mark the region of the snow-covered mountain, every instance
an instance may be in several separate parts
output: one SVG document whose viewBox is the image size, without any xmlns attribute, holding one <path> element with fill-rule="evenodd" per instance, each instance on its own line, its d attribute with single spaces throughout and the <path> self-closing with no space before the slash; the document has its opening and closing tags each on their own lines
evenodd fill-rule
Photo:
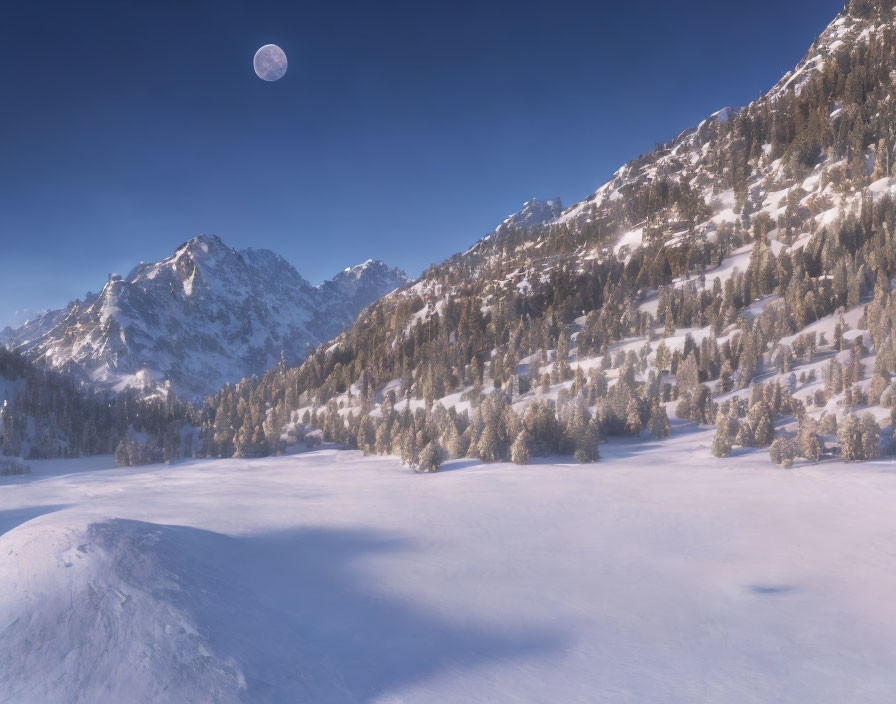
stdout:
<svg viewBox="0 0 896 704">
<path fill-rule="evenodd" d="M 588 198 L 561 211 L 559 202 L 531 202 L 465 251 L 427 269 L 416 282 L 380 299 L 345 332 L 301 366 L 242 390 L 260 405 L 243 413 L 239 429 L 216 450 L 241 455 L 271 451 L 250 440 L 264 434 L 257 421 L 275 403 L 295 439 L 308 434 L 307 421 L 327 439 L 382 453 L 400 451 L 408 464 L 431 468 L 439 446 L 456 456 L 498 459 L 575 450 L 583 462 L 593 459 L 598 436 L 667 436 L 669 416 L 701 425 L 718 424 L 714 453 L 723 458 L 734 448 L 765 448 L 782 463 L 840 453 L 851 461 L 873 458 L 889 447 L 896 390 L 896 131 L 896 12 L 892 0 L 851 0 L 810 48 L 804 59 L 766 94 L 741 108 L 723 108 L 657 149 L 627 162 Z M 235 396 L 229 389 L 218 401 L 232 406 Z M 407 407 L 424 416 L 400 415 Z"/>
<path fill-rule="evenodd" d="M 324 317 L 317 319 L 316 324 L 322 335 L 322 341 L 330 339 L 349 326 L 354 320 L 359 312 L 374 301 L 409 281 L 403 271 L 390 268 L 381 261 L 369 259 L 362 264 L 344 269 L 331 279 L 324 282 L 317 290 L 327 304 L 324 309 Z"/>
<path fill-rule="evenodd" d="M 667 433 L 666 407 L 680 419 L 706 425 L 722 417 L 722 440 L 744 448 L 765 447 L 799 433 L 810 453 L 820 433 L 806 419 L 825 424 L 826 442 L 835 441 L 836 424 L 858 408 L 869 412 L 870 425 L 843 433 L 849 448 L 858 434 L 873 440 L 875 422 L 888 420 L 896 393 L 896 296 L 896 214 L 896 15 L 889 0 L 853 0 L 812 45 L 804 60 L 765 95 L 741 108 L 723 108 L 673 140 L 624 165 L 590 197 L 564 210 L 558 200 L 530 202 L 467 250 L 429 268 L 416 282 L 385 295 L 303 365 L 278 369 L 261 384 L 250 379 L 238 390 L 226 389 L 203 412 L 240 407 L 203 447 L 206 454 L 249 456 L 268 453 L 314 429 L 330 441 L 362 444 L 382 453 L 407 447 L 407 456 L 436 438 L 455 455 L 506 457 L 516 440 L 523 451 L 555 452 L 576 447 L 587 461 L 599 436 Z M 198 238 L 161 264 L 140 266 L 126 278 L 111 279 L 102 293 L 17 331 L 16 345 L 59 366 L 73 365 L 109 387 L 167 378 L 179 389 L 205 389 L 274 364 L 283 348 L 300 356 L 301 343 L 330 339 L 364 304 L 395 285 L 397 275 L 370 261 L 314 289 L 272 252 L 233 252 L 214 239 Z M 443 407 L 465 416 L 452 427 L 432 409 L 422 436 L 417 416 L 390 417 L 397 402 L 416 411 Z M 523 433 L 501 403 L 541 415 Z M 491 408 L 479 409 L 484 395 L 500 392 Z M 504 424 L 481 439 L 485 420 Z M 389 419 L 383 433 L 374 434 L 384 407 Z M 347 409 L 356 412 L 349 426 L 343 417 Z"/>
<path fill-rule="evenodd" d="M 7 328 L 0 333 L 0 344 L 20 350 L 33 359 L 45 358 L 54 367 L 80 371 L 98 387 L 116 389 L 136 387 L 170 388 L 181 396 L 205 395 L 228 383 L 267 370 L 282 358 L 293 363 L 303 360 L 307 348 L 326 341 L 348 326 L 363 308 L 406 282 L 405 273 L 374 260 L 345 270 L 320 286 L 312 286 L 284 258 L 266 249 L 232 250 L 215 235 L 201 235 L 180 246 L 173 255 L 157 263 L 141 263 L 126 276 L 112 275 L 99 294 L 90 294 L 60 310 L 51 311 L 16 329 Z"/>
<path fill-rule="evenodd" d="M 555 220 L 563 213 L 563 206 L 559 197 L 545 201 L 534 199 L 527 201 L 519 211 L 507 217 L 497 229 L 499 232 L 506 229 L 520 229 L 540 226 Z"/>
<path fill-rule="evenodd" d="M 877 73 L 853 66 L 889 43 L 894 31 L 893 11 L 886 0 L 852 0 L 813 43 L 802 60 L 767 93 L 745 107 L 724 107 L 656 150 L 624 164 L 595 193 L 564 209 L 555 201 L 531 201 L 489 235 L 475 243 L 469 250 L 448 260 L 448 265 L 479 278 L 491 268 L 514 270 L 513 278 L 545 279 L 558 263 L 554 257 L 544 257 L 552 239 L 560 239 L 564 248 L 553 247 L 551 254 L 581 264 L 618 258 L 627 264 L 636 251 L 715 245 L 728 238 L 733 229 L 749 231 L 757 222 L 772 219 L 767 229 L 772 248 L 802 249 L 816 231 L 860 214 L 862 203 L 896 193 L 894 158 L 889 136 L 879 136 L 878 126 L 894 110 L 886 92 L 896 78 L 896 69 L 875 65 Z M 718 273 L 723 283 L 732 270 L 706 266 L 706 286 L 711 286 Z M 809 108 L 826 102 L 819 94 L 830 98 L 826 110 L 807 115 Z M 873 93 L 883 95 L 875 110 L 864 104 Z M 490 293 L 507 287 L 504 278 L 494 281 Z M 747 256 L 734 263 L 744 270 Z"/>
</svg>

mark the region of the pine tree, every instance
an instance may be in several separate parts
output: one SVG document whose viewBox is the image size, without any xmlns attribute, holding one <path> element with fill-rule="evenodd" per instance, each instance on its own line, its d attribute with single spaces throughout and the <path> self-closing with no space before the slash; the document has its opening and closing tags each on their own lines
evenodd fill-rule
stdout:
<svg viewBox="0 0 896 704">
<path fill-rule="evenodd" d="M 838 439 L 840 443 L 841 453 L 843 460 L 847 462 L 852 462 L 864 460 L 864 449 L 862 441 L 862 433 L 858 422 L 854 414 L 850 413 L 846 415 L 838 431 Z"/>
<path fill-rule="evenodd" d="M 165 434 L 163 444 L 163 460 L 167 463 L 172 463 L 180 457 L 181 441 L 178 426 L 172 425 Z"/>
<path fill-rule="evenodd" d="M 717 428 L 712 444 L 711 451 L 714 456 L 718 458 L 725 458 L 731 455 L 732 449 L 732 438 L 730 432 L 730 428 L 729 417 L 720 410 L 716 419 Z"/>
<path fill-rule="evenodd" d="M 532 443 L 531 437 L 524 427 L 518 434 L 511 447 L 511 461 L 516 464 L 521 465 L 525 465 L 529 464 L 531 452 L 530 448 Z"/>
<path fill-rule="evenodd" d="M 817 423 L 810 416 L 806 415 L 801 420 L 799 424 L 797 440 L 800 455 L 810 461 L 816 462 L 820 459 L 823 449 L 822 443 L 817 431 Z"/>
<path fill-rule="evenodd" d="M 461 441 L 461 434 L 459 431 L 455 422 L 449 419 L 449 425 L 446 444 L 447 444 L 447 451 L 451 456 L 456 458 L 464 456 L 466 450 Z"/>
<path fill-rule="evenodd" d="M 656 439 L 663 439 L 668 437 L 671 433 L 671 427 L 665 407 L 655 400 L 651 406 L 651 413 L 648 426 L 649 431 L 652 437 Z"/>
<path fill-rule="evenodd" d="M 746 424 L 750 427 L 753 440 L 753 447 L 768 447 L 772 442 L 774 438 L 774 428 L 769 407 L 765 402 L 760 402 L 753 406 L 748 413 Z"/>
<path fill-rule="evenodd" d="M 682 393 L 686 393 L 695 390 L 700 382 L 698 365 L 696 359 L 695 353 L 693 352 L 687 356 L 682 364 L 679 365 L 677 373 L 677 380 L 679 388 Z"/>
<path fill-rule="evenodd" d="M 791 467 L 796 456 L 796 445 L 792 439 L 781 437 L 775 439 L 770 446 L 770 455 L 771 461 L 786 468 Z"/>
<path fill-rule="evenodd" d="M 402 436 L 401 449 L 400 454 L 402 463 L 410 467 L 416 467 L 419 460 L 419 449 L 417 443 L 416 435 L 412 423 L 404 432 Z"/>
<path fill-rule="evenodd" d="M 595 423 L 589 420 L 582 426 L 575 430 L 574 439 L 575 446 L 574 459 L 581 464 L 597 462 L 600 458 L 598 446 L 599 442 L 599 432 Z"/>
<path fill-rule="evenodd" d="M 378 455 L 384 455 L 389 453 L 391 449 L 391 437 L 389 424 L 385 420 L 381 420 L 376 429 L 375 435 L 374 452 Z"/>
<path fill-rule="evenodd" d="M 719 378 L 719 390 L 724 393 L 730 392 L 733 388 L 733 373 L 730 362 L 727 358 L 723 363 Z"/>
<path fill-rule="evenodd" d="M 425 445 L 420 453 L 417 468 L 419 472 L 436 472 L 444 461 L 444 452 L 438 442 L 434 440 Z"/>
<path fill-rule="evenodd" d="M 642 425 L 640 416 L 639 405 L 636 398 L 632 398 L 629 402 L 626 412 L 626 431 L 632 435 L 639 436 L 642 429 Z"/>
<path fill-rule="evenodd" d="M 860 422 L 861 442 L 863 459 L 867 460 L 876 459 L 881 456 L 881 438 L 880 427 L 872 414 L 866 412 L 863 416 Z"/>
<path fill-rule="evenodd" d="M 481 436 L 477 445 L 477 452 L 479 458 L 488 463 L 497 462 L 501 460 L 497 425 L 495 417 L 490 413 L 486 419 L 485 417 Z"/>
<path fill-rule="evenodd" d="M 130 443 L 127 438 L 123 438 L 118 444 L 115 450 L 114 457 L 114 462 L 117 467 L 125 467 L 131 465 L 130 447 Z"/>
</svg>

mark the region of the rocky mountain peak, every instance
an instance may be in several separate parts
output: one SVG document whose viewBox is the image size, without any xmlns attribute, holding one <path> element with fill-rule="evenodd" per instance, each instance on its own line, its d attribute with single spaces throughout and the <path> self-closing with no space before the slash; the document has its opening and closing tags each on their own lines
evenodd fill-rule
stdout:
<svg viewBox="0 0 896 704">
<path fill-rule="evenodd" d="M 0 342 L 35 359 L 44 359 L 56 368 L 77 366 L 97 387 L 119 390 L 131 386 L 175 391 L 187 397 L 212 393 L 222 385 L 266 370 L 282 359 L 296 363 L 302 360 L 308 348 L 326 341 L 348 326 L 366 305 L 406 282 L 406 275 L 378 261 L 369 261 L 338 274 L 317 288 L 304 279 L 288 261 L 270 250 L 250 248 L 238 251 L 226 245 L 216 234 L 197 236 L 178 247 L 172 255 L 158 262 L 138 264 L 126 277 L 111 275 L 99 294 L 47 313 L 21 327 L 4 329 Z"/>
<path fill-rule="evenodd" d="M 509 216 L 503 221 L 498 230 L 514 228 L 514 229 L 527 228 L 543 225 L 559 217 L 563 210 L 562 201 L 558 198 L 543 200 L 533 198 L 526 202 L 519 211 Z"/>
</svg>

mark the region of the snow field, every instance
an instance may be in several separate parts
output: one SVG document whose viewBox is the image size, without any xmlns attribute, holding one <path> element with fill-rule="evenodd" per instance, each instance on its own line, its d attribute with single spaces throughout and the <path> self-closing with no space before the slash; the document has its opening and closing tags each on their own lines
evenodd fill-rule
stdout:
<svg viewBox="0 0 896 704">
<path fill-rule="evenodd" d="M 265 702 L 558 702 L 889 702 L 896 682 L 896 606 L 892 599 L 896 578 L 893 464 L 881 462 L 854 467 L 832 463 L 786 471 L 772 467 L 765 454 L 745 454 L 722 461 L 709 457 L 710 433 L 682 426 L 663 443 L 616 442 L 602 446 L 603 462 L 592 466 L 536 464 L 525 467 L 452 461 L 438 475 L 414 475 L 393 460 L 331 450 L 265 460 L 219 460 L 122 470 L 101 459 L 33 463 L 33 475 L 5 479 L 0 486 L 0 702 L 238 701 Z"/>
</svg>

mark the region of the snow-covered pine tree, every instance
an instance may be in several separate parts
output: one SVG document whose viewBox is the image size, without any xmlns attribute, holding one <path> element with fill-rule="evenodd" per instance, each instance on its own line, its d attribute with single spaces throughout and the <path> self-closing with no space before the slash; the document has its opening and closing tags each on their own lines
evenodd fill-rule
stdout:
<svg viewBox="0 0 896 704">
<path fill-rule="evenodd" d="M 423 472 L 436 472 L 444 461 L 444 451 L 437 441 L 433 440 L 428 443 L 420 452 L 418 461 L 416 466 L 418 471 Z"/>
<path fill-rule="evenodd" d="M 527 430 L 524 427 L 517 435 L 511 447 L 511 461 L 516 464 L 521 465 L 525 465 L 529 464 L 531 453 L 531 448 L 532 440 Z"/>
</svg>

